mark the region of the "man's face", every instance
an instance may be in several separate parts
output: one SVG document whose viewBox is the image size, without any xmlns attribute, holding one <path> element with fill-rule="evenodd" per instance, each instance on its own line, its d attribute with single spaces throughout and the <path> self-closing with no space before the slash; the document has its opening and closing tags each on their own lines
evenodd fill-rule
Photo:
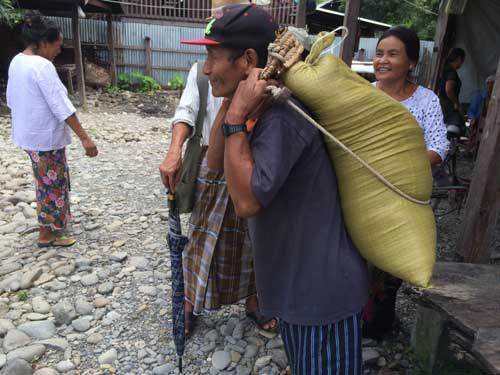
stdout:
<svg viewBox="0 0 500 375">
<path fill-rule="evenodd" d="M 214 97 L 222 97 L 231 98 L 234 94 L 240 81 L 246 79 L 247 75 L 247 66 L 244 60 L 244 56 L 234 58 L 230 49 L 220 46 L 207 46 L 208 55 L 203 68 L 203 71 L 208 77 L 212 87 L 212 93 Z"/>
</svg>

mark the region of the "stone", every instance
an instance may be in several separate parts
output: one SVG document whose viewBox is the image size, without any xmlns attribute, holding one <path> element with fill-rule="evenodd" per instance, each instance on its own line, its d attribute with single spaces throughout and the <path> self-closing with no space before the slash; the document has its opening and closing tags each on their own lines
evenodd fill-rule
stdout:
<svg viewBox="0 0 500 375">
<path fill-rule="evenodd" d="M 157 295 L 157 291 L 156 287 L 153 286 L 141 285 L 138 289 L 140 293 L 147 294 L 145 295 L 151 296 L 155 296 Z"/>
<path fill-rule="evenodd" d="M 239 364 L 236 368 L 236 375 L 249 375 L 251 374 L 251 370 L 248 368 L 244 366 L 240 365 Z"/>
<path fill-rule="evenodd" d="M 4 337 L 7 333 L 9 331 L 16 328 L 15 327 L 14 325 L 10 320 L 6 319 L 0 319 L 0 337 Z"/>
<path fill-rule="evenodd" d="M 110 300 L 104 297 L 97 297 L 94 301 L 94 306 L 97 308 L 102 308 L 110 304 Z"/>
<path fill-rule="evenodd" d="M 387 362 L 385 358 L 381 356 L 381 357 L 378 358 L 377 362 L 377 366 L 380 367 L 385 367 L 387 364 Z"/>
<path fill-rule="evenodd" d="M 69 301 L 65 300 L 58 303 L 52 308 L 52 312 L 54 316 L 56 323 L 60 325 L 65 324 L 70 324 L 73 319 L 77 317 L 77 315 L 74 306 Z"/>
<path fill-rule="evenodd" d="M 22 266 L 20 263 L 16 262 L 9 262 L 11 263 L 4 264 L 0 266 L 0 276 L 3 276 L 9 274 L 22 268 Z"/>
<path fill-rule="evenodd" d="M 212 358 L 212 366 L 218 370 L 223 370 L 227 368 L 230 364 L 231 362 L 231 358 L 230 353 L 229 353 L 225 351 L 217 351 L 213 353 Z"/>
<path fill-rule="evenodd" d="M 110 255 L 110 260 L 116 262 L 123 262 L 128 256 L 128 254 L 124 252 L 115 252 Z"/>
<path fill-rule="evenodd" d="M 83 316 L 83 317 L 76 319 L 71 322 L 72 327 L 77 331 L 80 332 L 84 332 L 90 329 L 91 323 L 94 317 L 90 316 Z"/>
<path fill-rule="evenodd" d="M 36 371 L 35 372 L 33 375 L 60 375 L 60 374 L 57 370 L 47 367 L 40 369 Z"/>
<path fill-rule="evenodd" d="M 169 375 L 173 374 L 176 368 L 175 365 L 171 364 L 166 364 L 164 365 L 158 366 L 153 369 L 153 375 Z"/>
<path fill-rule="evenodd" d="M 112 348 L 99 356 L 98 359 L 98 360 L 101 365 L 105 364 L 109 364 L 112 365 L 117 360 L 118 356 L 116 349 Z"/>
<path fill-rule="evenodd" d="M 7 355 L 7 359 L 8 361 L 19 358 L 29 362 L 39 358 L 44 354 L 46 350 L 45 346 L 38 344 L 34 344 L 36 345 L 31 345 L 20 348 L 10 351 Z"/>
<path fill-rule="evenodd" d="M 76 267 L 75 266 L 74 262 L 69 262 L 65 264 L 56 268 L 53 272 L 57 277 L 64 276 L 69 276 L 74 272 Z"/>
<path fill-rule="evenodd" d="M 277 350 L 273 352 L 272 357 L 272 362 L 274 362 L 279 368 L 284 369 L 286 368 L 288 364 L 288 360 L 286 354 L 283 350 Z"/>
<path fill-rule="evenodd" d="M 230 356 L 231 354 L 231 361 L 234 363 L 239 363 L 239 360 L 240 362 L 242 356 L 241 355 L 240 353 L 235 351 L 231 351 Z"/>
<path fill-rule="evenodd" d="M 99 279 L 96 273 L 92 273 L 82 277 L 81 280 L 82 285 L 87 286 L 92 286 L 98 283 L 99 281 Z"/>
<path fill-rule="evenodd" d="M 91 315 L 93 312 L 95 308 L 93 304 L 87 301 L 88 300 L 84 297 L 80 297 L 75 299 L 75 310 L 78 315 Z"/>
<path fill-rule="evenodd" d="M 101 333 L 93 333 L 89 335 L 86 340 L 88 344 L 97 344 L 101 342 L 104 338 Z"/>
<path fill-rule="evenodd" d="M 250 359 L 255 358 L 258 352 L 258 348 L 257 346 L 253 344 L 248 344 L 245 350 L 244 357 L 248 359 Z"/>
<path fill-rule="evenodd" d="M 28 313 L 23 315 L 23 317 L 31 321 L 39 321 L 47 319 L 47 314 L 33 313 Z"/>
<path fill-rule="evenodd" d="M 5 354 L 1 353 L 0 354 L 0 369 L 4 366 L 7 361 L 7 356 Z"/>
<path fill-rule="evenodd" d="M 129 265 L 134 267 L 137 269 L 142 270 L 146 270 L 150 268 L 149 261 L 144 257 L 135 256 L 129 258 Z"/>
<path fill-rule="evenodd" d="M 362 351 L 362 357 L 363 363 L 364 365 L 375 364 L 380 356 L 379 352 L 376 350 L 372 348 L 363 348 Z"/>
<path fill-rule="evenodd" d="M 118 248 L 124 246 L 126 242 L 126 240 L 117 240 L 113 242 L 112 247 L 114 248 Z"/>
<path fill-rule="evenodd" d="M 31 365 L 26 361 L 22 359 L 18 358 L 7 362 L 3 369 L 1 370 L 0 375 L 32 375 L 33 371 Z"/>
<path fill-rule="evenodd" d="M 21 289 L 26 289 L 31 288 L 36 280 L 41 276 L 43 272 L 43 268 L 39 268 L 35 270 L 30 270 L 23 274 L 20 285 Z"/>
<path fill-rule="evenodd" d="M 109 281 L 104 283 L 103 283 L 98 286 L 98 292 L 101 294 L 109 294 L 113 292 L 114 286 L 113 282 Z"/>
<path fill-rule="evenodd" d="M 56 367 L 56 370 L 62 373 L 66 373 L 71 371 L 75 369 L 76 368 L 74 363 L 69 360 L 65 360 L 65 361 L 58 362 L 55 367 Z"/>
<path fill-rule="evenodd" d="M 8 353 L 10 351 L 26 345 L 31 341 L 30 337 L 21 331 L 16 329 L 13 329 L 8 331 L 3 341 L 3 347 L 4 351 Z"/>
<path fill-rule="evenodd" d="M 123 224 L 123 222 L 119 220 L 116 220 L 114 221 L 106 227 L 107 230 L 112 232 L 115 231 L 120 228 Z"/>
<path fill-rule="evenodd" d="M 255 367 L 258 369 L 260 369 L 266 366 L 271 362 L 272 358 L 273 357 L 269 355 L 267 356 L 259 357 L 255 363 Z"/>
<path fill-rule="evenodd" d="M 22 331 L 28 335 L 32 337 L 40 340 L 47 339 L 55 335 L 56 331 L 56 328 L 53 322 L 48 320 L 39 321 L 29 322 L 22 324 L 17 327 L 18 330 Z"/>
<path fill-rule="evenodd" d="M 231 336 L 238 340 L 242 339 L 243 337 L 244 331 L 244 327 L 242 323 L 240 322 L 238 322 L 235 326 Z"/>
<path fill-rule="evenodd" d="M 217 341 L 219 338 L 219 332 L 216 330 L 214 329 L 207 332 L 204 337 L 205 341 Z"/>
<path fill-rule="evenodd" d="M 60 351 L 64 351 L 69 348 L 69 344 L 67 340 L 63 338 L 50 338 L 52 339 L 41 340 L 34 343 L 36 344 L 40 344 L 45 346 L 51 349 Z"/>
<path fill-rule="evenodd" d="M 266 348 L 269 349 L 274 349 L 281 348 L 285 345 L 280 337 L 277 337 L 271 340 L 266 344 Z"/>
</svg>

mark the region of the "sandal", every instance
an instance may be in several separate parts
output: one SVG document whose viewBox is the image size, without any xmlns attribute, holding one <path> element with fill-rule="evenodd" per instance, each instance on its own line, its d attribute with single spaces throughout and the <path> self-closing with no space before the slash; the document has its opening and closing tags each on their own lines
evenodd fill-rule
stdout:
<svg viewBox="0 0 500 375">
<path fill-rule="evenodd" d="M 267 317 L 261 314 L 260 314 L 258 310 L 254 310 L 256 311 L 246 311 L 246 316 L 254 322 L 261 330 L 272 333 L 276 333 L 278 330 L 278 322 L 276 318 L 274 317 Z M 272 322 L 273 321 L 276 323 L 274 327 L 268 328 L 264 328 L 264 326 L 268 323 Z"/>
<path fill-rule="evenodd" d="M 185 318 L 185 327 L 184 332 L 185 330 L 185 336 L 188 337 L 193 333 L 196 323 L 196 317 L 193 313 L 192 311 L 186 311 L 184 312 Z"/>
<path fill-rule="evenodd" d="M 38 248 L 55 247 L 68 247 L 73 246 L 76 242 L 76 240 L 70 237 L 62 236 L 61 236 L 47 242 L 38 242 Z"/>
</svg>

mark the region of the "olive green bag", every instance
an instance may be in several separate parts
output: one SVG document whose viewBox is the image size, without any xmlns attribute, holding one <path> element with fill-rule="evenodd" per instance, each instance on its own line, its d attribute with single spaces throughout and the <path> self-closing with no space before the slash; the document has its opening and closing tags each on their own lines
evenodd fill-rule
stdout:
<svg viewBox="0 0 500 375">
<path fill-rule="evenodd" d="M 180 213 L 188 213 L 192 211 L 195 199 L 196 185 L 203 151 L 202 146 L 202 139 L 203 123 L 206 115 L 206 111 L 208 94 L 208 78 L 203 72 L 204 61 L 199 61 L 197 68 L 197 84 L 199 92 L 199 101 L 200 103 L 193 136 L 189 138 L 184 155 L 180 175 L 180 180 L 176 186 L 176 196 L 177 206 Z"/>
</svg>

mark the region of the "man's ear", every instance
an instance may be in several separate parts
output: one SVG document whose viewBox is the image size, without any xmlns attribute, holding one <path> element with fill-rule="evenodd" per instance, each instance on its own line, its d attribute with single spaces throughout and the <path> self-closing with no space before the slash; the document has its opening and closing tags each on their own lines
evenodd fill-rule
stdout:
<svg viewBox="0 0 500 375">
<path fill-rule="evenodd" d="M 258 67 L 258 55 L 256 51 L 254 49 L 250 48 L 250 49 L 245 50 L 243 57 L 244 57 L 246 65 L 246 70 L 247 76 L 253 69 Z"/>
</svg>

